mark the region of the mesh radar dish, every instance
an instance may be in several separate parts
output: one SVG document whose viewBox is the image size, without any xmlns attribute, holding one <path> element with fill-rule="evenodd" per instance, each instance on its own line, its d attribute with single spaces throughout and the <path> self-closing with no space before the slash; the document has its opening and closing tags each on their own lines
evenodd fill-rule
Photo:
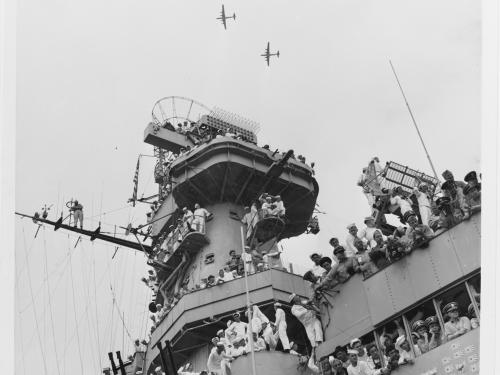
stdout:
<svg viewBox="0 0 500 375">
<path fill-rule="evenodd" d="M 256 133 L 261 129 L 258 123 L 252 120 L 247 119 L 239 115 L 229 112 L 217 107 L 215 107 L 208 115 L 201 117 L 201 122 L 215 129 L 221 130 L 225 133 L 229 129 L 236 134 L 240 134 L 252 142 L 257 143 Z"/>
<path fill-rule="evenodd" d="M 178 96 L 169 96 L 158 100 L 154 105 L 152 112 L 152 118 L 154 123 L 161 126 L 168 122 L 175 126 L 180 122 L 188 121 L 189 122 L 197 122 L 204 115 L 211 111 L 207 106 L 190 98 Z"/>
</svg>

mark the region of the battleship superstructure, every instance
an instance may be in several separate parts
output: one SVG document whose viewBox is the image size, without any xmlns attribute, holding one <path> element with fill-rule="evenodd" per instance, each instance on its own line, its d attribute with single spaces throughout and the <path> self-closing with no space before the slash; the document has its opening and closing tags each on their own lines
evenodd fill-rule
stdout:
<svg viewBox="0 0 500 375">
<path fill-rule="evenodd" d="M 179 367 L 189 361 L 195 371 L 204 370 L 211 347 L 210 340 L 218 330 L 226 328 L 226 322 L 235 311 L 243 312 L 247 305 L 246 294 L 248 290 L 251 303 L 258 306 L 272 320 L 274 316 L 273 303 L 278 301 L 287 306 L 291 292 L 308 299 L 314 294 L 311 284 L 284 267 L 273 267 L 248 276 L 248 285 L 240 278 L 209 288 L 199 288 L 209 275 L 214 275 L 226 265 L 231 249 L 240 255 L 247 244 L 260 253 L 276 252 L 279 240 L 301 235 L 311 225 L 319 190 L 312 167 L 292 157 L 293 152 L 281 153 L 257 145 L 257 124 L 218 109 L 211 111 L 200 103 L 187 99 L 190 111 L 183 117 L 175 113 L 175 102 L 180 97 L 168 97 L 157 102 L 153 111 L 153 121 L 145 128 L 144 141 L 154 147 L 158 161 L 154 178 L 159 185 L 160 204 L 150 216 L 152 242 L 149 264 L 155 269 L 158 280 L 158 292 L 151 304 L 152 312 L 156 303 L 162 304 L 186 289 L 152 333 L 145 354 L 136 353 L 133 363 L 126 363 L 127 374 L 150 373 L 159 365 L 168 374 L 177 372 L 171 366 Z M 480 212 L 437 236 L 424 249 L 419 249 L 367 278 L 357 273 L 344 283 L 335 287 L 336 293 L 324 295 L 325 303 L 321 303 L 321 317 L 325 340 L 316 351 L 321 373 L 332 374 L 331 357 L 339 346 L 345 346 L 354 338 L 360 338 L 364 345 L 374 344 L 380 350 L 384 338 L 392 331 L 404 330 L 406 337 L 412 337 L 412 322 L 421 317 L 436 316 L 443 332 L 445 321 L 441 308 L 451 301 L 470 307 L 479 318 L 480 268 Z M 393 372 L 399 374 L 478 374 L 479 329 L 474 329 L 417 357 L 414 364 L 402 366 Z M 256 374 L 297 374 L 312 373 L 308 368 L 298 366 L 298 357 L 277 351 L 255 353 Z M 243 231 L 241 219 L 246 209 L 263 193 L 282 196 L 286 209 L 286 217 L 260 217 L 249 233 Z M 195 232 L 178 225 L 185 207 L 192 210 L 197 202 L 212 214 L 203 229 Z M 289 336 L 305 351 L 310 347 L 303 328 L 286 307 Z M 251 355 L 238 357 L 232 364 L 232 374 L 252 375 Z M 176 129 L 176 122 L 189 121 L 190 131 L 185 133 Z M 195 122 L 190 114 L 193 105 L 200 109 Z M 173 115 L 165 115 L 167 103 L 174 109 Z M 176 154 L 175 160 L 167 161 L 169 154 Z M 204 139 L 206 134 L 218 135 Z"/>
</svg>

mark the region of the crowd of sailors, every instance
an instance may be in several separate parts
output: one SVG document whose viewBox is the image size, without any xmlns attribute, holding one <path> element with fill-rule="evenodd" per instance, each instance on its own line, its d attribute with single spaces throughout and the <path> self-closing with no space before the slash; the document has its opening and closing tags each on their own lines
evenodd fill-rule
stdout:
<svg viewBox="0 0 500 375">
<path fill-rule="evenodd" d="M 390 234 L 384 236 L 382 228 L 383 220 L 377 225 L 377 212 L 374 208 L 372 215 L 364 219 L 365 227 L 360 230 L 354 222 L 346 226 L 347 234 L 343 245 L 337 237 L 332 237 L 329 242 L 333 250 L 333 257 L 327 257 L 314 252 L 310 257 L 314 264 L 313 268 L 304 275 L 305 279 L 312 282 L 317 289 L 328 289 L 346 281 L 349 277 L 356 273 L 362 273 L 366 279 L 379 270 L 407 255 L 415 249 L 427 247 L 430 240 L 440 232 L 447 229 L 463 220 L 467 219 L 481 208 L 481 184 L 477 179 L 477 174 L 473 171 L 464 176 L 467 183 L 454 180 L 453 174 L 448 170 L 442 173 L 446 181 L 442 184 L 439 196 L 434 201 L 430 195 L 426 184 L 420 184 L 418 188 L 413 190 L 414 201 L 400 186 L 388 192 L 390 205 L 388 213 L 393 213 L 400 218 L 401 224 Z M 376 198 L 368 200 L 374 202 Z"/>
<path fill-rule="evenodd" d="M 210 345 L 210 353 L 204 370 L 195 372 L 191 364 L 187 363 L 179 368 L 178 375 L 231 375 L 231 363 L 235 358 L 246 355 L 252 351 L 280 351 L 297 357 L 299 364 L 315 373 L 321 373 L 325 375 L 387 375 L 401 366 L 414 364 L 415 358 L 478 327 L 480 322 L 475 315 L 473 303 L 470 303 L 465 314 L 459 303 L 452 301 L 446 304 L 441 311 L 444 322 L 444 332 L 437 316 L 433 315 L 424 318 L 420 309 L 410 323 L 411 333 L 408 337 L 401 319 L 395 319 L 391 328 L 383 327 L 378 333 L 379 339 L 377 343 L 374 334 L 370 333 L 360 338 L 354 338 L 344 346 L 337 346 L 332 354 L 319 361 L 316 355 L 316 347 L 323 342 L 323 330 L 319 315 L 320 311 L 317 302 L 314 298 L 307 300 L 292 293 L 289 297 L 289 304 L 277 302 L 273 304 L 275 316 L 266 316 L 256 304 L 250 307 L 251 319 L 248 319 L 248 310 L 243 317 L 236 311 L 226 323 L 226 329 L 221 329 L 214 333 L 214 337 L 206 343 Z M 296 330 L 287 330 L 287 314 L 285 310 L 289 311 L 304 327 L 312 351 L 307 350 L 308 346 L 292 341 L 300 335 Z M 480 296 L 472 284 L 473 298 L 479 307 Z M 136 340 L 136 351 L 144 350 L 147 341 L 140 342 Z M 159 366 L 154 373 L 163 374 L 162 370 Z M 458 295 L 455 289 L 451 295 Z"/>
<path fill-rule="evenodd" d="M 207 371 L 193 372 L 189 363 L 179 369 L 178 375 L 230 374 L 231 360 L 252 351 L 275 350 L 279 341 L 283 351 L 299 357 L 300 361 L 316 373 L 340 375 L 382 375 L 389 374 L 400 366 L 413 363 L 415 358 L 478 327 L 479 292 L 474 295 L 475 302 L 465 307 L 454 301 L 450 301 L 436 314 L 425 316 L 420 310 L 410 322 L 411 335 L 407 334 L 401 322 L 396 319 L 391 333 L 384 328 L 379 334 L 379 340 L 365 343 L 363 339 L 355 338 L 344 346 L 338 346 L 326 361 L 319 361 L 314 350 L 323 340 L 323 330 L 319 317 L 320 300 L 338 285 L 344 283 L 357 272 L 367 278 L 386 266 L 419 248 L 426 248 L 434 236 L 466 219 L 481 208 L 481 185 L 474 170 L 464 177 L 465 182 L 455 180 L 452 172 L 446 170 L 442 175 L 445 180 L 438 195 L 426 182 L 418 183 L 410 194 L 399 187 L 390 190 L 380 189 L 380 194 L 374 194 L 373 181 L 367 182 L 366 175 L 359 180 L 372 210 L 372 215 L 364 219 L 365 226 L 360 231 L 354 223 L 348 225 L 345 241 L 342 245 L 337 237 L 331 238 L 329 242 L 334 251 L 331 257 L 315 253 L 310 256 L 314 266 L 302 277 L 310 282 L 315 295 L 309 301 L 292 294 L 289 301 L 291 306 L 284 306 L 278 302 L 274 304 L 276 318 L 273 323 L 256 305 L 252 307 L 252 319 L 248 322 L 242 321 L 239 313 L 235 313 L 224 330 L 219 330 L 211 341 L 212 348 L 207 363 Z M 200 289 L 211 287 L 242 277 L 245 271 L 250 274 L 272 268 L 274 264 L 273 256 L 279 258 L 279 253 L 262 254 L 246 245 L 244 254 L 238 255 L 232 249 L 226 265 L 217 276 L 211 275 L 189 291 L 185 288 L 168 299 L 165 305 L 157 305 L 157 314 L 151 317 L 155 323 L 160 322 L 184 294 Z M 248 240 L 259 218 L 270 216 L 284 217 L 286 210 L 280 197 L 263 194 L 250 207 L 246 207 L 242 221 L 246 226 Z M 304 326 L 311 349 L 310 353 L 303 352 L 287 336 L 285 307 L 290 309 L 291 314 Z M 389 212 L 397 216 L 402 223 L 393 232 L 384 234 L 382 227 L 385 222 L 375 220 L 384 198 Z M 188 225 L 192 231 L 195 214 L 185 208 L 180 227 Z M 377 171 L 379 159 L 375 158 L 370 162 Z"/>
</svg>

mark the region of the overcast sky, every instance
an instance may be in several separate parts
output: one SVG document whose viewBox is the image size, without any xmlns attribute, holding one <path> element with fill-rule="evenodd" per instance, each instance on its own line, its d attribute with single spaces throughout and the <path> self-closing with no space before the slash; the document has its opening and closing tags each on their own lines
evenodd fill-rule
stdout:
<svg viewBox="0 0 500 375">
<path fill-rule="evenodd" d="M 170 95 L 188 96 L 210 107 L 217 106 L 260 122 L 259 143 L 283 150 L 290 149 L 316 163 L 316 175 L 320 188 L 318 203 L 326 215 L 320 215 L 320 233 L 282 242 L 287 259 L 295 263 L 306 263 L 312 250 L 331 254 L 327 239 L 335 235 L 345 239 L 347 223 L 361 221 L 370 212 L 360 188 L 355 185 L 361 170 L 371 157 L 378 156 L 383 163 L 392 160 L 432 174 L 387 60 L 393 60 L 438 173 L 450 168 L 460 180 L 469 170 L 480 170 L 480 2 L 470 0 L 416 1 L 230 1 L 225 3 L 227 13 L 236 12 L 236 22 L 228 21 L 228 31 L 216 20 L 222 3 L 213 1 L 106 1 L 20 0 L 18 4 L 16 210 L 30 214 L 49 203 L 53 219 L 60 211 L 62 202 L 76 197 L 85 207 L 86 227 L 95 227 L 100 219 L 105 230 L 114 231 L 113 224 L 144 223 L 145 206 L 130 210 L 125 203 L 132 193 L 132 178 L 139 153 L 152 154 L 152 148 L 141 141 L 155 100 Z M 32 240 L 37 227 L 27 219 L 16 219 L 16 273 L 19 281 L 16 291 L 16 373 L 44 373 L 43 352 L 47 374 L 70 373 L 97 374 L 100 366 L 107 366 L 108 350 L 132 351 L 117 311 L 124 313 L 125 324 L 132 337 L 144 337 L 148 291 L 139 281 L 146 269 L 143 255 L 123 248 L 113 257 L 114 246 L 84 241 L 74 249 L 77 237 L 46 227 Z M 154 192 L 151 159 L 142 167 L 139 194 Z M 272 50 L 279 49 L 281 58 L 272 60 L 269 69 L 260 55 L 270 40 Z M 114 290 L 117 308 L 113 306 L 110 284 Z"/>
</svg>

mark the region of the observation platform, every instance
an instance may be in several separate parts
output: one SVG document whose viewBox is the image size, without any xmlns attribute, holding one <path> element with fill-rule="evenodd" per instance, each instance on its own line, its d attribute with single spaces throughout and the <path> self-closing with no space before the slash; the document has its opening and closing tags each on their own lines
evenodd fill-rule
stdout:
<svg viewBox="0 0 500 375">
<path fill-rule="evenodd" d="M 155 268 L 157 270 L 158 278 L 161 280 L 165 280 L 172 272 L 180 266 L 183 261 L 184 256 L 192 257 L 197 254 L 200 249 L 209 243 L 208 238 L 203 233 L 197 232 L 190 232 L 187 228 L 183 228 L 182 231 L 175 230 L 174 235 L 167 240 L 169 248 L 172 248 L 172 252 L 170 255 L 164 254 L 161 259 L 148 261 L 148 264 Z"/>
<path fill-rule="evenodd" d="M 464 280 L 469 276 L 479 271 L 481 266 L 481 214 L 479 213 L 440 234 L 430 241 L 428 248 L 413 250 L 411 254 L 393 263 L 364 280 L 362 274 L 355 274 L 343 284 L 337 285 L 334 289 L 340 291 L 327 299 L 335 306 L 327 313 L 323 306 L 322 317 L 325 341 L 318 349 L 318 358 L 328 355 L 334 351 L 335 347 L 344 345 L 354 338 L 362 336 L 390 321 L 396 316 L 401 315 L 452 285 Z M 330 315 L 331 323 L 326 327 Z"/>
<path fill-rule="evenodd" d="M 158 326 L 152 334 L 146 355 L 146 362 L 149 366 L 160 355 L 156 345 L 159 340 L 163 343 L 168 340 L 172 343 L 175 363 L 182 363 L 198 348 L 207 344 L 216 331 L 226 327 L 227 320 L 232 318 L 232 314 L 236 311 L 242 312 L 246 307 L 245 278 L 241 278 L 211 287 L 194 291 L 183 296 Z M 274 316 L 273 303 L 277 301 L 287 304 L 289 294 L 294 293 L 307 298 L 311 293 L 311 289 L 303 280 L 301 276 L 276 269 L 272 269 L 247 276 L 251 302 L 258 305 L 268 317 Z M 302 329 L 301 323 L 287 316 L 288 329 L 290 332 Z"/>
<path fill-rule="evenodd" d="M 274 195 L 281 195 L 286 209 L 286 225 L 279 239 L 293 237 L 304 232 L 314 209 L 319 189 L 311 168 L 300 161 L 291 158 L 282 166 L 278 165 L 283 155 L 277 153 L 274 157 L 272 152 L 250 143 L 227 137 L 220 137 L 200 146 L 187 154 L 180 156 L 172 163 L 170 172 L 173 180 L 173 196 L 177 207 L 190 206 L 197 202 L 204 206 L 211 205 L 218 202 L 230 202 L 248 206 L 264 192 Z M 164 227 L 158 225 L 153 228 L 153 235 L 157 235 Z M 151 141 L 156 147 L 162 143 Z M 168 130 L 162 129 L 166 132 L 179 134 Z M 145 137 L 146 142 L 151 138 Z"/>
</svg>

